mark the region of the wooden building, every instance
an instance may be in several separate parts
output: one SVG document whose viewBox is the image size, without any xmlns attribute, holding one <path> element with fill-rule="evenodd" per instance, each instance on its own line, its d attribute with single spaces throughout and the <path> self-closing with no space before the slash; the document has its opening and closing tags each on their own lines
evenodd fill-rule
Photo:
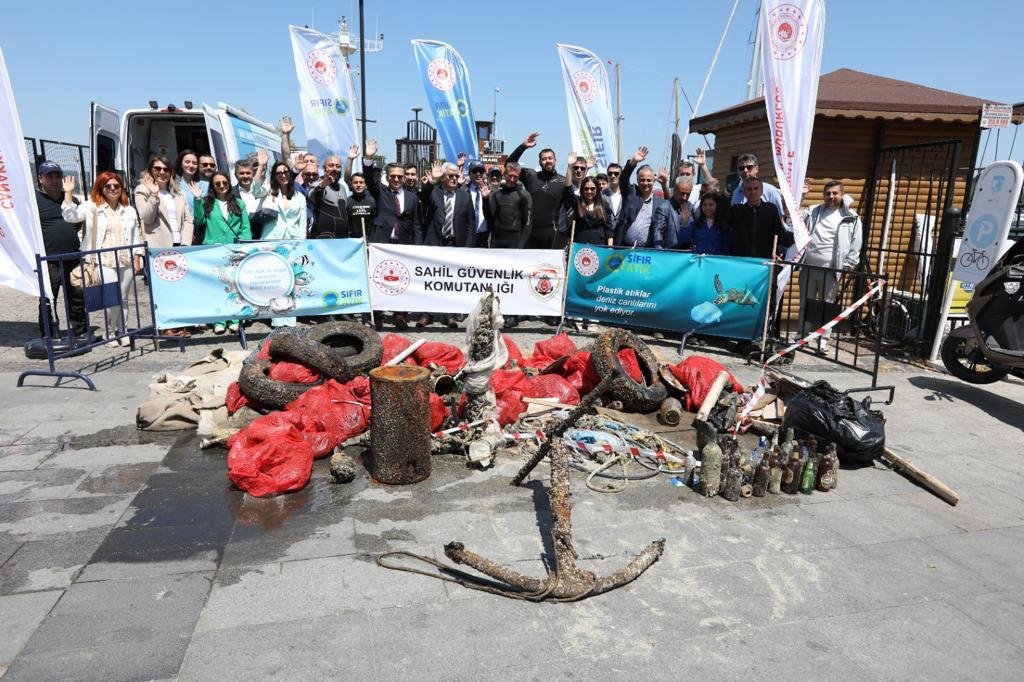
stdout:
<svg viewBox="0 0 1024 682">
<path fill-rule="evenodd" d="M 934 248 L 945 201 L 962 208 L 970 186 L 978 148 L 981 109 L 987 100 L 848 69 L 840 69 L 821 76 L 807 172 L 810 190 L 803 198 L 804 208 L 821 202 L 824 183 L 832 178 L 842 181 L 865 225 L 865 262 L 872 271 L 885 271 L 898 289 L 917 294 L 928 287 L 928 261 Z M 772 160 L 770 130 L 763 98 L 756 98 L 691 120 L 690 131 L 715 135 L 715 176 L 726 186 L 735 172 L 736 158 L 744 152 L 758 155 L 761 178 L 778 185 Z M 921 144 L 909 150 L 908 159 L 890 148 Z M 946 194 L 952 177 L 952 195 Z"/>
</svg>

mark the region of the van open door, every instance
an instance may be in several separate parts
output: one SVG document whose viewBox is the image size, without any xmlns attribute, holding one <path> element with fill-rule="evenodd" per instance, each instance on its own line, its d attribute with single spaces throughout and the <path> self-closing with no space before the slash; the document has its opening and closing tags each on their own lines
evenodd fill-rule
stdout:
<svg viewBox="0 0 1024 682">
<path fill-rule="evenodd" d="M 214 156 L 219 170 L 231 174 L 230 163 L 223 125 L 218 110 L 204 103 L 203 110 L 211 151 Z"/>
<path fill-rule="evenodd" d="M 112 108 L 93 101 L 90 105 L 90 140 L 92 164 L 92 178 L 95 179 L 100 172 L 109 171 L 119 171 L 123 176 L 126 170 L 122 158 L 118 111 Z M 89 188 L 83 188 L 87 194 Z"/>
</svg>

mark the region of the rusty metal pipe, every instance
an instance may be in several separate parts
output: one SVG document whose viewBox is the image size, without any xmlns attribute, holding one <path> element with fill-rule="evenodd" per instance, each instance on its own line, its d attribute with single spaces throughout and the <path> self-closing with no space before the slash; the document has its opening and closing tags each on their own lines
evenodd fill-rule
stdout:
<svg viewBox="0 0 1024 682">
<path fill-rule="evenodd" d="M 370 472 L 374 479 L 387 484 L 412 484 L 428 478 L 431 472 L 430 414 L 429 397 L 431 390 L 431 374 L 427 368 L 404 365 L 395 365 L 376 368 L 370 371 L 371 413 L 370 445 L 371 449 Z"/>
</svg>

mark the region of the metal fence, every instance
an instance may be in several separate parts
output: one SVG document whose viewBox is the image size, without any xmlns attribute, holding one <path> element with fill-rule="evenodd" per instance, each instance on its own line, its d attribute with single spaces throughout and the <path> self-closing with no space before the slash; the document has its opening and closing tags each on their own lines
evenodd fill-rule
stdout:
<svg viewBox="0 0 1024 682">
<path fill-rule="evenodd" d="M 775 341 L 781 348 L 791 345 L 834 319 L 844 310 L 871 290 L 879 281 L 888 285 L 888 277 L 883 274 L 868 272 L 862 269 L 853 271 L 798 263 L 783 263 L 783 267 L 792 266 L 792 274 L 784 290 L 772 330 Z M 851 313 L 818 341 L 799 347 L 794 353 L 815 355 L 837 365 L 871 376 L 871 388 L 890 388 L 877 386 L 880 355 L 883 349 L 883 336 L 880 332 L 886 328 L 890 302 L 888 287 L 884 285 L 881 298 L 873 299 Z"/>
<path fill-rule="evenodd" d="M 80 192 L 88 196 L 92 183 L 91 160 L 90 151 L 88 145 L 25 137 L 25 143 L 33 178 L 35 178 L 37 165 L 45 161 L 52 161 L 60 165 L 65 175 L 75 177 Z"/>
<path fill-rule="evenodd" d="M 178 343 L 180 351 L 184 352 L 183 338 L 161 336 L 156 329 L 154 304 L 148 288 L 143 283 L 141 265 L 149 263 L 145 243 L 126 246 L 112 247 L 51 256 L 36 255 L 36 268 L 40 292 L 39 303 L 39 318 L 42 350 L 49 369 L 32 369 L 21 372 L 16 385 L 22 387 L 27 377 L 38 376 L 65 379 L 81 379 L 92 390 L 97 389 L 89 376 L 81 371 L 58 370 L 56 361 L 80 355 L 103 344 L 128 346 L 135 351 L 137 340 L 148 339 L 158 345 L 161 340 Z M 53 301 L 47 297 L 43 278 L 48 278 L 54 293 Z M 90 263 L 95 264 L 94 275 L 90 270 Z"/>
<path fill-rule="evenodd" d="M 961 141 L 948 140 L 921 144 L 883 147 L 877 156 L 874 173 L 867 194 L 867 210 L 863 212 L 864 242 L 861 260 L 866 268 L 886 276 L 888 294 L 906 313 L 898 328 L 893 326 L 894 318 L 879 332 L 888 335 L 889 346 L 917 355 L 927 350 L 931 337 L 929 330 L 936 320 L 928 318 L 935 307 L 931 301 L 937 290 L 941 299 L 941 288 L 935 286 L 947 279 L 950 265 L 936 255 L 944 213 L 953 205 L 954 191 L 963 192 L 968 180 L 958 173 Z"/>
</svg>

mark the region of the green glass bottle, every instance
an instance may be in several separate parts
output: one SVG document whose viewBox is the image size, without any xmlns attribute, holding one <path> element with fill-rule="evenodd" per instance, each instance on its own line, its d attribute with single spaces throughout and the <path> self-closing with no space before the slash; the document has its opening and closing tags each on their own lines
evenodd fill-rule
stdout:
<svg viewBox="0 0 1024 682">
<path fill-rule="evenodd" d="M 815 488 L 816 468 L 817 460 L 812 454 L 807 459 L 804 466 L 803 472 L 801 476 L 799 489 L 802 494 L 811 494 Z"/>
</svg>

